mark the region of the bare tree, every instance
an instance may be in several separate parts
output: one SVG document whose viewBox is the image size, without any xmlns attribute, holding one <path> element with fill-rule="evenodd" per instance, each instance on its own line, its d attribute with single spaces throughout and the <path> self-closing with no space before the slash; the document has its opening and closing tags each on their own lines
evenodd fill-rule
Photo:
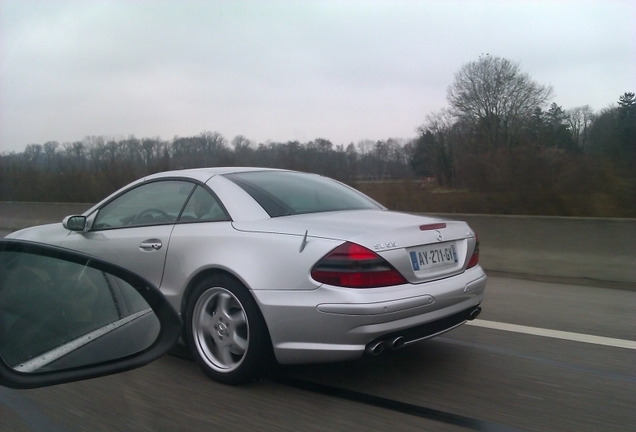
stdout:
<svg viewBox="0 0 636 432">
<path fill-rule="evenodd" d="M 237 135 L 232 139 L 231 144 L 234 149 L 235 152 L 239 153 L 243 151 L 252 147 L 253 143 L 249 139 L 242 135 Z"/>
<path fill-rule="evenodd" d="M 463 65 L 455 75 L 454 83 L 447 89 L 447 97 L 452 114 L 459 119 L 473 123 L 480 134 L 481 139 L 490 149 L 503 146 L 512 147 L 515 143 L 524 121 L 529 118 L 535 108 L 543 106 L 551 97 L 553 92 L 551 87 L 538 84 L 530 78 L 528 74 L 521 72 L 519 65 L 507 59 L 486 55 L 475 61 Z"/>
<path fill-rule="evenodd" d="M 359 141 L 356 146 L 360 155 L 363 156 L 371 152 L 375 144 L 375 142 L 371 140 L 367 139 L 364 139 Z"/>
<path fill-rule="evenodd" d="M 411 163 L 411 168 L 418 174 L 424 176 L 434 176 L 439 186 L 451 186 L 455 176 L 455 170 L 454 165 L 455 154 L 453 142 L 453 131 L 456 127 L 453 117 L 450 111 L 444 109 L 439 112 L 427 115 L 425 123 L 417 129 L 419 136 L 415 143 L 415 147 Z"/>
<path fill-rule="evenodd" d="M 568 117 L 568 121 L 571 132 L 580 149 L 586 152 L 587 148 L 587 140 L 589 132 L 589 128 L 596 117 L 592 109 L 589 105 L 583 105 L 585 106 L 576 107 L 566 111 Z"/>
</svg>

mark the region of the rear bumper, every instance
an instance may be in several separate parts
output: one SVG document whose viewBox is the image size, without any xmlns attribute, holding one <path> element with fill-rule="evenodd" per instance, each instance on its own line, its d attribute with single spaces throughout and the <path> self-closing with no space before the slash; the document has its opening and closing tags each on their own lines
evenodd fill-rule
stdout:
<svg viewBox="0 0 636 432">
<path fill-rule="evenodd" d="M 365 350 L 366 353 L 374 355 L 382 352 L 385 348 L 396 349 L 414 343 L 437 336 L 453 329 L 476 317 L 481 311 L 481 307 L 478 305 L 443 318 L 413 327 L 383 335 L 368 343 Z"/>
<path fill-rule="evenodd" d="M 372 289 L 352 289 L 323 285 L 312 291 L 290 290 L 264 290 L 252 291 L 268 326 L 277 360 L 283 364 L 324 362 L 356 359 L 363 355 L 367 346 L 374 342 L 402 336 L 405 344 L 437 335 L 462 324 L 483 299 L 487 277 L 481 268 L 477 266 L 453 277 L 431 282 Z"/>
</svg>

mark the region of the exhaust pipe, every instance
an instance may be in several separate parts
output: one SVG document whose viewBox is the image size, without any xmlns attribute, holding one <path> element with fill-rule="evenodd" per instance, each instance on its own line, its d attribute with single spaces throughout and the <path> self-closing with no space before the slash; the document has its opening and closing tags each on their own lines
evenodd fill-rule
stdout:
<svg viewBox="0 0 636 432">
<path fill-rule="evenodd" d="M 481 312 L 482 308 L 481 307 L 477 307 L 471 312 L 468 318 L 468 320 L 472 321 L 473 320 L 477 318 Z"/>
<path fill-rule="evenodd" d="M 390 343 L 390 347 L 393 351 L 394 350 L 401 348 L 405 345 L 405 340 L 403 336 L 397 336 L 399 337 L 395 337 Z"/>
<path fill-rule="evenodd" d="M 385 350 L 386 346 L 386 342 L 382 341 L 378 341 L 367 345 L 367 346 L 365 350 L 366 353 L 370 355 L 376 356 L 380 354 Z"/>
</svg>

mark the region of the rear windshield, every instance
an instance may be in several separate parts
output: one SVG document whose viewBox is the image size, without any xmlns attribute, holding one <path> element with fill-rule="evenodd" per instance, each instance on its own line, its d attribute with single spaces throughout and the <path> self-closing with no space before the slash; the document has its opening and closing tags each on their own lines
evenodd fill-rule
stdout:
<svg viewBox="0 0 636 432">
<path fill-rule="evenodd" d="M 256 171 L 224 175 L 243 189 L 264 208 L 271 217 L 310 213 L 346 210 L 371 209 L 377 209 L 381 208 L 369 198 L 357 191 L 328 178 L 312 174 L 280 171 Z"/>
</svg>

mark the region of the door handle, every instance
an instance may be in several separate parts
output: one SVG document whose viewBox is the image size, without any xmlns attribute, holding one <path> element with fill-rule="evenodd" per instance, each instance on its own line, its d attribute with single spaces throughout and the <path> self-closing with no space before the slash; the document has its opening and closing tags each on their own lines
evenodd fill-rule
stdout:
<svg viewBox="0 0 636 432">
<path fill-rule="evenodd" d="M 140 243 L 140 248 L 145 249 L 151 249 L 158 250 L 162 247 L 162 243 L 160 242 L 147 241 Z"/>
</svg>

